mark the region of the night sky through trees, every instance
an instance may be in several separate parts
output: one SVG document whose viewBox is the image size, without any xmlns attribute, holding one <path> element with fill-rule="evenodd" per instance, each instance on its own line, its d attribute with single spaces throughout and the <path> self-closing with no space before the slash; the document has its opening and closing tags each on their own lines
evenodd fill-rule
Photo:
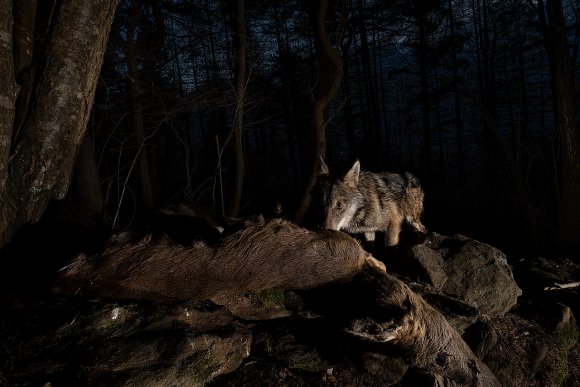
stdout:
<svg viewBox="0 0 580 387">
<path fill-rule="evenodd" d="M 410 171 L 420 176 L 426 191 L 426 222 L 433 229 L 472 234 L 494 242 L 529 248 L 554 244 L 558 236 L 561 181 L 561 157 L 555 121 L 551 78 L 538 8 L 530 2 L 450 1 L 420 2 L 330 1 L 326 25 L 331 41 L 343 62 L 344 74 L 339 93 L 326 110 L 327 163 L 338 173 L 343 172 L 358 158 L 364 168 L 376 171 Z M 149 174 L 154 208 L 188 199 L 208 206 L 218 213 L 227 208 L 232 195 L 235 165 L 231 138 L 235 112 L 235 6 L 220 1 L 121 2 L 113 27 L 90 130 L 94 134 L 102 189 L 110 189 L 106 206 L 109 213 L 121 206 L 119 225 L 128 226 L 136 210 L 145 207 L 138 183 L 140 174 Z M 309 2 L 251 2 L 245 2 L 247 86 L 244 97 L 243 143 L 245 167 L 241 215 L 269 210 L 263 207 L 281 200 L 286 215 L 291 219 L 313 164 L 312 90 L 318 77 Z M 576 62 L 578 34 L 575 3 L 563 2 L 571 59 Z M 148 171 L 131 166 L 140 143 L 134 121 L 135 105 L 137 99 L 143 115 L 144 146 L 140 149 L 149 161 Z M 137 74 L 130 78 L 126 51 L 128 28 L 132 28 Z M 132 195 L 119 193 L 126 180 Z M 129 87 L 136 80 L 138 89 Z"/>
</svg>

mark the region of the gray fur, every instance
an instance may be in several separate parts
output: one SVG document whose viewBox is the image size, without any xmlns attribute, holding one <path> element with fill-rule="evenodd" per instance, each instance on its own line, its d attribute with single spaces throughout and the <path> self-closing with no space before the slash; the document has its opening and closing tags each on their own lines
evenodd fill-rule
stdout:
<svg viewBox="0 0 580 387">
<path fill-rule="evenodd" d="M 424 194 L 418 179 L 409 172 L 402 174 L 384 172 L 377 173 L 361 170 L 358 159 L 349 171 L 340 179 L 328 185 L 322 196 L 324 211 L 324 227 L 328 229 L 341 230 L 351 233 L 364 233 L 367 240 L 374 240 L 375 232 L 384 232 L 386 236 L 385 241 L 388 246 L 398 245 L 400 232 L 404 221 L 419 232 L 427 232 L 421 221 Z M 322 176 L 328 176 L 328 167 L 323 163 L 320 170 Z"/>
</svg>

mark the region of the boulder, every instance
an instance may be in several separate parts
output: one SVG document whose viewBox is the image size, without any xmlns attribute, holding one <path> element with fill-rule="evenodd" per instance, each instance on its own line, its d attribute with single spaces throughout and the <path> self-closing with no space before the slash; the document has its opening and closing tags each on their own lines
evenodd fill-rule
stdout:
<svg viewBox="0 0 580 387">
<path fill-rule="evenodd" d="M 477 308 L 457 298 L 442 292 L 430 284 L 423 282 L 415 282 L 406 280 L 406 283 L 413 291 L 419 295 L 430 305 L 443 314 L 449 323 L 458 333 L 463 334 L 466 329 L 483 317 Z"/>
<path fill-rule="evenodd" d="M 577 381 L 571 380 L 570 375 L 574 376 L 575 369 L 569 369 L 579 362 L 572 349 L 578 347 L 578 328 L 574 317 L 569 307 L 562 305 L 558 305 L 559 310 L 547 310 L 558 322 L 549 327 L 536 321 L 526 319 L 511 313 L 493 318 L 490 323 L 491 327 L 497 334 L 497 341 L 490 349 L 483 359 L 503 385 L 526 386 L 562 386 L 566 381 L 573 382 L 565 385 L 577 385 Z"/>
<path fill-rule="evenodd" d="M 285 307 L 285 291 L 281 289 L 271 289 L 255 292 L 242 292 L 230 294 L 224 294 L 212 298 L 212 302 L 224 307 L 234 316 L 239 319 L 246 320 L 267 320 L 291 316 L 292 312 Z"/>
<path fill-rule="evenodd" d="M 177 306 L 160 306 L 144 303 L 74 302 L 67 300 L 51 301 L 27 306 L 26 310 L 18 306 L 0 321 L 4 329 L 0 333 L 3 380 L 9 385 L 122 385 L 126 386 L 173 385 L 202 386 L 219 375 L 234 371 L 249 354 L 252 335 L 249 330 L 231 324 L 232 316 L 221 307 L 213 305 L 184 304 Z"/>
<path fill-rule="evenodd" d="M 413 246 L 408 252 L 401 262 L 396 262 L 394 268 L 403 274 L 415 279 L 429 283 L 443 293 L 449 295 L 477 308 L 482 313 L 491 316 L 503 315 L 515 305 L 518 298 L 522 293 L 515 281 L 505 255 L 497 249 L 491 246 L 463 236 L 448 237 L 433 232 L 427 238 L 425 243 Z"/>
</svg>

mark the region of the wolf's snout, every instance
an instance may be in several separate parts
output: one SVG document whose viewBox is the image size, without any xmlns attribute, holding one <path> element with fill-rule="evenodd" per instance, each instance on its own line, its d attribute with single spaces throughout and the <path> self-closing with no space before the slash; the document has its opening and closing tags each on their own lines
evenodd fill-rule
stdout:
<svg viewBox="0 0 580 387">
<path fill-rule="evenodd" d="M 428 231 L 424 225 L 420 223 L 419 223 L 415 225 L 416 229 L 421 233 L 426 234 L 428 233 Z"/>
<path fill-rule="evenodd" d="M 336 230 L 334 231 L 339 231 L 338 224 L 331 219 L 326 219 L 324 226 L 325 229 Z"/>
</svg>

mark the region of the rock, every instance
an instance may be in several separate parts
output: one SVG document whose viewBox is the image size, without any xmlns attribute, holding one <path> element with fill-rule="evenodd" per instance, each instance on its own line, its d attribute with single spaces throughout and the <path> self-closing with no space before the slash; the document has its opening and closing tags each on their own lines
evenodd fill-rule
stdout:
<svg viewBox="0 0 580 387">
<path fill-rule="evenodd" d="M 267 330 L 256 335 L 251 352 L 256 356 L 273 358 L 278 363 L 284 365 L 285 368 L 293 370 L 302 370 L 312 372 L 324 371 L 335 366 L 338 361 L 337 353 L 330 353 L 331 357 L 322 355 L 320 348 L 325 348 L 325 353 L 329 352 L 324 344 L 310 341 L 306 343 L 298 337 L 305 333 L 296 333 L 301 330 L 292 324 L 286 324 L 282 323 L 274 328 Z M 313 326 L 313 330 L 320 329 Z"/>
<path fill-rule="evenodd" d="M 224 308 L 215 305 L 185 304 L 181 306 L 161 306 L 137 303 L 124 304 L 100 302 L 74 302 L 70 300 L 59 300 L 30 306 L 23 310 L 12 310 L 9 317 L 2 317 L 0 358 L 5 359 L 2 363 L 3 378 L 8 384 L 21 385 L 109 385 L 141 386 L 146 385 L 178 385 L 199 386 L 203 385 L 218 375 L 235 370 L 248 355 L 252 337 L 250 331 L 231 325 L 232 317 Z"/>
<path fill-rule="evenodd" d="M 497 334 L 488 321 L 478 320 L 466 329 L 462 336 L 463 338 L 478 358 L 483 359 L 495 345 L 498 339 Z"/>
<path fill-rule="evenodd" d="M 364 385 L 368 386 L 383 385 L 391 385 L 401 380 L 408 366 L 396 353 L 389 353 L 376 349 L 370 350 L 365 346 L 358 345 L 351 340 L 345 341 L 344 335 L 332 331 L 323 319 L 296 320 L 292 319 L 283 319 L 274 324 L 261 324 L 261 332 L 255 333 L 251 351 L 252 357 L 234 372 L 216 378 L 216 385 L 223 386 L 256 385 L 328 386 L 337 385 L 341 386 Z M 327 373 L 331 368 L 332 374 Z"/>
<path fill-rule="evenodd" d="M 83 371 L 87 376 L 87 380 L 100 384 L 109 380 L 115 380 L 114 384 L 121 384 L 125 386 L 162 385 L 168 386 L 175 385 L 202 386 L 218 375 L 234 371 L 249 354 L 251 335 L 247 330 L 236 330 L 223 334 L 203 334 L 193 337 L 184 336 L 168 337 L 167 333 L 162 337 L 142 338 L 137 342 L 133 339 L 122 339 L 112 345 L 106 342 L 92 354 L 95 363 L 84 365 Z"/>
<path fill-rule="evenodd" d="M 571 349 L 568 355 L 570 360 L 570 364 L 568 376 L 563 386 L 570 387 L 575 387 L 580 379 L 580 345 L 577 345 Z"/>
<path fill-rule="evenodd" d="M 443 293 L 459 299 L 475 307 L 482 313 L 492 316 L 502 315 L 513 307 L 522 293 L 515 281 L 505 255 L 496 248 L 463 236 L 447 237 L 433 232 L 428 237 L 424 244 L 416 245 L 411 248 L 402 262 L 396 264 L 396 269 L 405 275 L 427 282 Z"/>
<path fill-rule="evenodd" d="M 401 387 L 410 386 L 415 386 L 452 387 L 461 387 L 465 385 L 452 380 L 439 373 L 434 372 L 430 372 L 418 367 L 410 367 L 405 374 L 402 380 L 396 385 Z"/>
<path fill-rule="evenodd" d="M 88 321 L 85 330 L 87 335 L 93 335 L 98 332 L 113 334 L 116 329 L 122 329 L 130 331 L 143 330 L 152 331 L 170 329 L 180 326 L 191 329 L 196 332 L 206 332 L 228 326 L 233 320 L 232 314 L 225 308 L 207 301 L 192 302 L 175 305 L 140 303 L 93 303 L 93 309 L 88 312 L 92 322 Z"/>
<path fill-rule="evenodd" d="M 578 328 L 575 320 L 569 308 L 562 306 L 558 324 L 551 329 L 531 320 L 527 320 L 514 314 L 508 314 L 494 318 L 490 322 L 491 327 L 497 334 L 497 343 L 491 348 L 483 359 L 503 385 L 550 386 L 560 386 L 567 380 L 569 371 L 569 360 L 572 348 L 577 347 L 578 339 Z"/>
<path fill-rule="evenodd" d="M 541 312 L 537 307 L 538 302 L 548 304 L 563 303 L 570 307 L 576 316 L 580 314 L 580 281 L 580 264 L 568 258 L 562 257 L 534 257 L 521 259 L 515 262 L 514 272 L 517 281 L 524 291 L 524 297 L 520 298 L 519 304 L 529 305 L 530 312 L 536 311 Z"/>
<path fill-rule="evenodd" d="M 409 366 L 399 357 L 391 356 L 387 354 L 374 352 L 366 352 L 362 354 L 361 359 L 362 367 L 368 374 L 367 378 L 372 380 L 372 384 L 377 385 L 391 385 L 401 381 Z"/>
<path fill-rule="evenodd" d="M 219 305 L 223 306 L 237 318 L 245 320 L 266 320 L 280 318 L 289 316 L 293 313 L 285 308 L 285 291 L 281 289 L 271 289 L 257 292 L 243 292 L 231 294 L 224 294 L 212 298 L 212 301 Z"/>
<path fill-rule="evenodd" d="M 297 343 L 292 350 L 287 352 L 286 357 L 289 369 L 298 369 L 308 371 L 310 372 L 325 371 L 332 368 L 334 365 L 324 358 L 316 348 L 302 344 Z"/>
<path fill-rule="evenodd" d="M 408 285 L 412 290 L 418 294 L 429 304 L 443 314 L 449 323 L 455 330 L 461 334 L 470 326 L 478 320 L 481 316 L 480 312 L 475 307 L 449 295 L 444 294 L 433 286 L 426 283 L 412 282 L 408 281 Z"/>
</svg>

